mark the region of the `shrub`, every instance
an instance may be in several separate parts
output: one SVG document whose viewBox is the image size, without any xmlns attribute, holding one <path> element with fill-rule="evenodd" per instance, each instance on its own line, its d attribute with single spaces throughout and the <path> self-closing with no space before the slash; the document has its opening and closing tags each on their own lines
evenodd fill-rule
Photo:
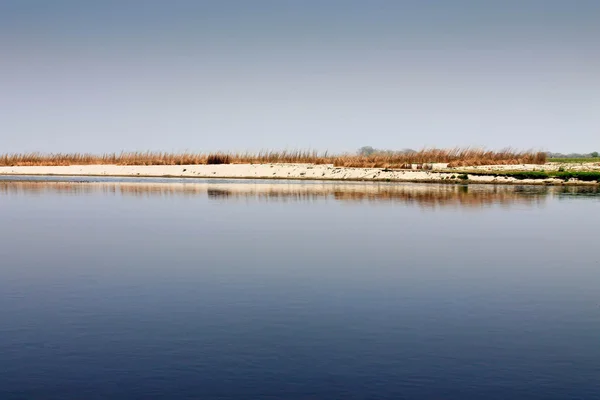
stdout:
<svg viewBox="0 0 600 400">
<path fill-rule="evenodd" d="M 226 154 L 210 154 L 207 158 L 207 164 L 229 164 L 231 161 L 230 156 Z"/>
</svg>

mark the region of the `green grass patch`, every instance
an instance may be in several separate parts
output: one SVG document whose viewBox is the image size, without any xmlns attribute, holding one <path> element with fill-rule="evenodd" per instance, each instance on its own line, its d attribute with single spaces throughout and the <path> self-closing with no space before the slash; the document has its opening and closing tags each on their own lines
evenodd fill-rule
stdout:
<svg viewBox="0 0 600 400">
<path fill-rule="evenodd" d="M 550 176 L 548 172 L 542 171 L 518 171 L 514 172 L 507 172 L 506 174 L 502 174 L 500 175 L 504 176 L 512 177 L 519 180 L 528 179 L 546 179 L 550 178 Z"/>
<path fill-rule="evenodd" d="M 550 158 L 547 160 L 548 162 L 565 163 L 587 163 L 600 162 L 600 157 L 597 157 L 593 158 Z"/>
<path fill-rule="evenodd" d="M 565 180 L 565 181 L 574 178 L 583 181 L 594 182 L 592 181 L 600 182 L 600 172 L 592 171 L 576 171 L 570 172 L 559 172 L 551 173 L 551 176 Z"/>
<path fill-rule="evenodd" d="M 519 180 L 529 179 L 540 180 L 555 178 L 565 181 L 572 179 L 588 182 L 600 182 L 600 171 L 553 171 L 549 172 L 543 171 L 513 171 L 491 172 L 469 172 L 469 175 L 502 177 L 510 177 Z"/>
</svg>

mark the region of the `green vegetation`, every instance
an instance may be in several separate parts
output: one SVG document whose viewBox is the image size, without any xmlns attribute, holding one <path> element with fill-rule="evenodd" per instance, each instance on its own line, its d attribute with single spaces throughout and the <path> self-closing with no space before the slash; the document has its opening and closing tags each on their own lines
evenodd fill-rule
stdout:
<svg viewBox="0 0 600 400">
<path fill-rule="evenodd" d="M 549 171 L 520 171 L 486 172 L 478 172 L 468 172 L 472 175 L 502 177 L 511 177 L 519 180 L 530 179 L 542 180 L 554 178 L 566 181 L 573 179 L 588 182 L 596 182 L 600 183 L 600 171 L 559 171 L 555 172 Z"/>
<path fill-rule="evenodd" d="M 550 173 L 551 176 L 561 179 L 566 180 L 573 178 L 583 181 L 596 181 L 600 183 L 600 172 L 596 171 L 576 171 L 572 172 L 562 172 Z"/>
<path fill-rule="evenodd" d="M 600 162 L 600 157 L 586 157 L 584 158 L 552 158 L 548 159 L 548 162 L 565 163 L 585 163 L 596 162 Z"/>
<path fill-rule="evenodd" d="M 541 171 L 517 171 L 513 172 L 508 172 L 497 175 L 500 176 L 505 176 L 514 178 L 519 180 L 528 179 L 546 179 L 550 178 L 549 172 Z"/>
</svg>

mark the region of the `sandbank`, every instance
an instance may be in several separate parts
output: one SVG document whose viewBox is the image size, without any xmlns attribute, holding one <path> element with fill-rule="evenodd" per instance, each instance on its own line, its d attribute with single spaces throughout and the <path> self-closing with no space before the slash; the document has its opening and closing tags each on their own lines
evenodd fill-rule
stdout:
<svg viewBox="0 0 600 400">
<path fill-rule="evenodd" d="M 299 164 L 231 164 L 209 165 L 171 165 L 159 166 L 95 165 L 47 166 L 24 166 L 0 167 L 0 175 L 63 176 L 94 176 L 139 177 L 211 178 L 232 179 L 289 179 L 390 182 L 455 183 L 537 184 L 554 185 L 575 184 L 598 185 L 595 181 L 586 182 L 575 179 L 564 180 L 553 177 L 542 179 L 524 179 L 493 174 L 509 171 L 558 171 L 561 165 L 549 163 L 544 165 L 507 165 L 472 167 L 449 168 L 444 164 L 433 164 L 431 170 L 405 170 L 378 168 L 357 168 L 337 167 L 333 165 Z M 587 163 L 570 167 L 574 171 L 600 171 L 600 163 Z"/>
</svg>

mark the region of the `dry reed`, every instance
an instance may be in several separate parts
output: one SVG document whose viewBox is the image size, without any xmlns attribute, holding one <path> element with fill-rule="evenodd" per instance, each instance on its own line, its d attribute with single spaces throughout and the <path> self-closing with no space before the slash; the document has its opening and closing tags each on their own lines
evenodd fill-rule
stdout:
<svg viewBox="0 0 600 400">
<path fill-rule="evenodd" d="M 476 148 L 455 148 L 451 149 L 426 149 L 409 153 L 391 152 L 377 153 L 369 155 L 355 155 L 349 154 L 331 155 L 314 151 L 264 151 L 256 153 L 213 153 L 209 154 L 195 153 L 139 152 L 110 153 L 98 155 L 87 153 L 58 153 L 52 154 L 34 153 L 8 154 L 0 155 L 0 166 L 38 166 L 103 165 L 111 164 L 122 165 L 190 165 L 213 164 L 246 164 L 289 163 L 331 164 L 341 167 L 345 167 L 410 169 L 414 163 L 421 168 L 428 169 L 432 163 L 446 163 L 451 167 L 515 164 L 544 164 L 548 156 L 543 152 L 506 150 L 494 151 Z"/>
</svg>

